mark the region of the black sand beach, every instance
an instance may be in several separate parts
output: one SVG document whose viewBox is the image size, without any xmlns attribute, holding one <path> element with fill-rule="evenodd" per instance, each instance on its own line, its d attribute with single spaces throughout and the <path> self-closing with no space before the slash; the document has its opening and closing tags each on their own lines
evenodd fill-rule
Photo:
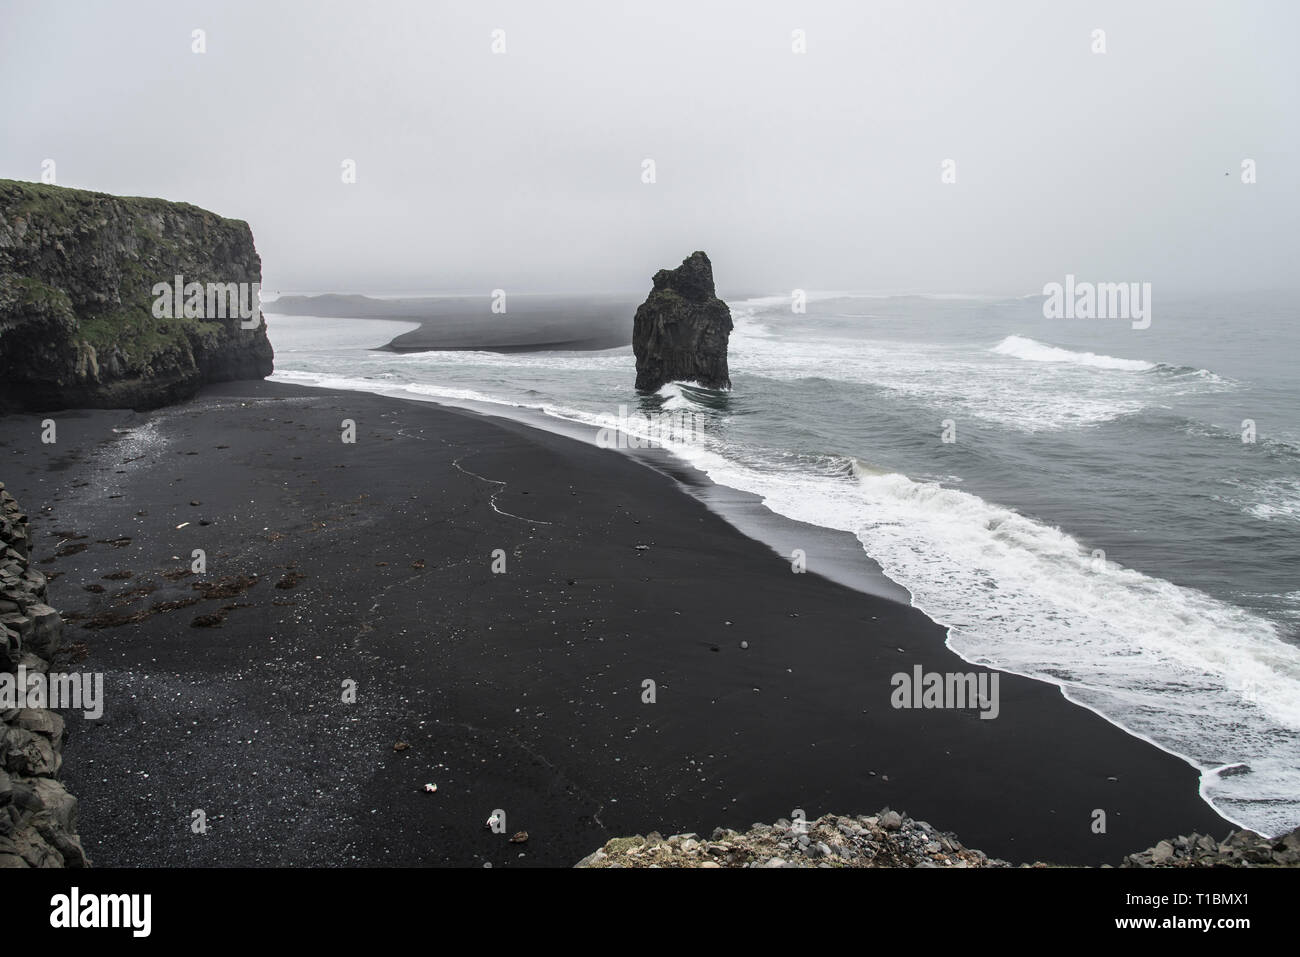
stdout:
<svg viewBox="0 0 1300 957">
<path fill-rule="evenodd" d="M 79 669 L 105 672 L 106 710 L 98 722 L 71 715 L 64 776 L 80 801 L 83 842 L 95 865 L 570 865 L 614 835 L 734 828 L 804 812 L 866 813 L 888 805 L 958 834 L 965 844 L 1014 861 L 1108 864 L 1174 833 L 1226 833 L 1231 826 L 1200 800 L 1193 768 L 1065 700 L 1056 687 L 1004 673 L 998 719 L 982 721 L 974 711 L 892 709 L 892 673 L 977 671 L 944 648 L 943 630 L 910 607 L 859 593 L 814 574 L 793 574 L 789 563 L 739 532 L 665 477 L 623 456 L 510 422 L 434 405 L 244 381 L 205 389 L 197 401 L 153 412 L 59 412 L 57 444 L 40 444 L 40 414 L 0 417 L 0 477 L 31 515 L 40 561 Z M 207 575 L 186 574 L 194 548 L 206 550 Z M 482 826 L 496 808 L 507 812 L 504 836 Z M 342 419 L 356 420 L 356 444 L 340 442 Z M 191 833 L 194 810 L 206 812 L 208 834 Z M 1106 834 L 1092 833 L 1093 809 L 1106 811 Z M 656 681 L 657 702 L 642 703 L 643 680 Z M 494 549 L 506 552 L 506 573 L 492 574 Z M 344 682 L 356 681 L 356 703 L 343 703 Z"/>
</svg>

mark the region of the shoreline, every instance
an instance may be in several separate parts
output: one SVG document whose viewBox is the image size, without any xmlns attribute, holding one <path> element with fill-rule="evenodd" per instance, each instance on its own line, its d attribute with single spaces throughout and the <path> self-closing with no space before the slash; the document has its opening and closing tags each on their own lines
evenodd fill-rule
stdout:
<svg viewBox="0 0 1300 957">
<path fill-rule="evenodd" d="M 742 534 L 766 546 L 788 564 L 790 548 L 816 541 L 821 559 L 815 573 L 861 594 L 896 601 L 915 609 L 944 633 L 945 647 L 973 668 L 985 667 L 964 657 L 948 644 L 948 625 L 942 624 L 919 605 L 906 587 L 892 580 L 853 534 L 793 520 L 765 506 L 758 495 L 715 482 L 702 470 L 667 447 L 648 449 L 619 449 L 620 454 L 672 480 L 680 490 L 698 500 Z M 341 389 L 403 401 L 426 402 L 437 406 L 463 410 L 516 423 L 595 446 L 597 427 L 535 408 L 508 403 L 405 394 L 402 385 L 383 390 Z M 1095 708 L 1070 696 L 1065 686 L 1053 680 L 1004 667 L 991 669 L 1057 687 L 1066 702 L 1088 711 L 1128 735 L 1182 761 L 1199 774 L 1197 793 L 1206 806 L 1234 828 L 1249 830 L 1249 825 L 1228 816 L 1206 795 L 1206 781 L 1218 771 L 1235 766 L 1232 762 L 1202 771 L 1191 758 L 1119 722 Z M 295 386 L 326 390 L 338 388 L 295 382 Z"/>
<path fill-rule="evenodd" d="M 748 537 L 763 544 L 788 563 L 790 548 L 816 540 L 822 560 L 815 573 L 853 590 L 910 605 L 912 594 L 903 586 L 889 578 L 853 534 L 798 521 L 769 509 L 756 494 L 715 482 L 705 472 L 664 446 L 645 449 L 622 448 L 613 450 L 673 481 L 680 490 L 702 502 L 713 512 Z M 271 378 L 269 382 L 303 388 L 361 393 L 401 401 L 425 403 L 507 421 L 597 447 L 595 437 L 600 427 L 547 412 L 539 408 L 503 402 L 420 395 L 406 392 L 403 386 L 356 389 Z M 319 375 L 283 369 L 281 375 Z"/>
<path fill-rule="evenodd" d="M 640 464 L 515 422 L 421 400 L 247 381 L 206 389 L 195 402 L 142 415 L 122 411 L 71 413 L 59 450 L 32 446 L 29 416 L 0 419 L 7 454 L 5 479 L 40 521 L 36 541 L 48 551 L 50 529 L 70 526 L 106 542 L 134 528 L 130 545 L 56 559 L 55 607 L 90 617 L 118 599 L 125 610 L 194 596 L 191 582 L 162 579 L 194 541 L 209 541 L 209 580 L 256 574 L 217 628 L 191 628 L 189 619 L 221 598 L 107 629 L 68 629 L 90 646 L 87 667 L 108 671 L 108 714 L 101 724 L 74 721 L 67 773 L 82 801 L 82 835 L 102 864 L 571 864 L 612 836 L 660 827 L 688 831 L 849 807 L 902 806 L 1001 858 L 1103 864 L 1176 833 L 1230 829 L 1199 795 L 1196 769 L 1064 699 L 1055 686 L 1003 672 L 1001 718 L 986 722 L 969 712 L 892 710 L 887 678 L 916 664 L 941 672 L 968 668 L 944 643 L 946 632 L 916 609 L 851 590 L 817 574 L 792 575 L 788 562 Z M 81 598 L 77 585 L 100 581 L 109 563 L 135 567 L 133 580 L 156 582 L 147 598 Z M 347 712 L 332 703 L 340 669 L 383 691 Z M 481 826 L 496 807 L 533 838 L 522 851 Z M 207 803 L 226 836 L 190 839 L 183 815 Z M 144 428 L 130 454 L 84 454 L 112 437 L 112 426 Z M 340 458 L 339 421 L 351 415 L 366 455 Z M 287 827 L 305 836 L 302 846 L 261 848 L 255 836 Z M 494 541 L 507 551 L 509 574 L 492 576 L 488 551 Z M 98 469 L 123 500 L 83 491 Z M 654 675 L 660 694 L 654 706 L 640 703 L 641 681 Z M 1108 833 L 1090 833 L 1090 814 L 1107 809 Z M 277 593 L 271 575 L 304 579 Z"/>
</svg>

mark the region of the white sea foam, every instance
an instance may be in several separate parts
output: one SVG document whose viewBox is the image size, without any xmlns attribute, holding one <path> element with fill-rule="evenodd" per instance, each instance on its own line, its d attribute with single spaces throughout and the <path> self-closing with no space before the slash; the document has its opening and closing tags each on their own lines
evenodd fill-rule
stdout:
<svg viewBox="0 0 1300 957">
<path fill-rule="evenodd" d="M 1251 516 L 1266 521 L 1283 521 L 1300 522 L 1300 480 L 1279 480 L 1261 481 L 1248 486 L 1233 482 L 1241 488 L 1238 495 L 1222 496 Z"/>
<path fill-rule="evenodd" d="M 1093 380 L 1077 367 L 1049 367 L 1013 375 L 982 356 L 952 346 L 879 339 L 818 338 L 805 332 L 797 338 L 775 336 L 744 314 L 737 320 L 731 347 L 731 367 L 738 372 L 789 381 L 814 378 L 864 384 L 933 406 L 936 424 L 945 417 L 974 417 L 1026 432 L 1094 426 L 1141 410 L 1155 394 L 1152 384 L 1134 383 L 1130 391 Z M 1072 371 L 1079 380 L 1057 381 Z M 1051 382 L 1037 376 L 1052 376 Z"/>
<path fill-rule="evenodd" d="M 1116 564 L 1094 562 L 1088 549 L 1066 533 L 965 492 L 854 463 L 852 478 L 746 467 L 706 445 L 677 450 L 717 482 L 760 495 L 769 508 L 792 519 L 853 532 L 890 578 L 909 589 L 917 606 L 950 629 L 949 646 L 968 661 L 1056 682 L 1068 697 L 1193 764 L 1203 772 L 1202 792 L 1227 818 L 1265 833 L 1276 833 L 1300 825 L 1300 649 L 1281 640 L 1274 624 L 1245 610 Z M 1250 766 L 1250 774 L 1219 777 L 1214 770 L 1240 762 Z"/>
<path fill-rule="evenodd" d="M 270 380 L 329 389 L 370 392 L 386 395 L 437 398 L 451 400 L 508 404 L 486 394 L 471 390 L 391 380 L 383 381 L 322 373 L 281 370 L 271 374 Z"/>
<path fill-rule="evenodd" d="M 665 399 L 661 408 L 665 411 L 671 411 L 692 410 L 696 408 L 695 403 L 684 393 L 681 385 L 677 383 L 667 383 L 659 389 L 657 394 Z"/>
<path fill-rule="evenodd" d="M 992 352 L 1030 361 L 1070 363 L 1094 368 L 1134 372 L 1149 371 L 1157 367 L 1155 363 L 1096 354 L 1091 352 L 1077 352 L 1045 344 L 1033 339 L 1016 335 L 1008 335 L 992 348 Z"/>
<path fill-rule="evenodd" d="M 607 413 L 597 414 L 555 403 L 542 401 L 536 402 L 511 401 L 476 390 L 397 380 L 366 379 L 322 373 L 282 370 L 270 375 L 269 380 L 320 388 L 363 392 L 420 401 L 429 401 L 482 411 L 496 407 L 503 416 L 510 417 L 510 409 L 535 412 L 592 428 L 591 437 L 593 441 L 598 431 L 616 421 L 616 408 Z"/>
</svg>

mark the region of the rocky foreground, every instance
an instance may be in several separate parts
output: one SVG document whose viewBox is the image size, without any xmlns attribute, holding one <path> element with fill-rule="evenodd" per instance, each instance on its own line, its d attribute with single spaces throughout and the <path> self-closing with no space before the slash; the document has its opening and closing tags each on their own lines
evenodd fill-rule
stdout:
<svg viewBox="0 0 1300 957">
<path fill-rule="evenodd" d="M 665 838 L 653 831 L 649 836 L 614 838 L 574 866 L 586 868 L 856 868 L 879 867 L 930 868 L 1005 868 L 1017 866 L 962 845 L 956 836 L 887 808 L 875 814 L 854 817 L 829 814 L 812 821 L 779 820 L 773 825 L 755 824 L 744 833 L 718 827 L 706 841 L 692 832 Z M 1123 859 L 1120 867 L 1300 867 L 1300 832 L 1300 827 L 1275 841 L 1249 831 L 1234 831 L 1221 843 L 1204 834 L 1179 837 Z M 1046 867 L 1054 865 L 1037 862 L 1018 866 Z"/>
<path fill-rule="evenodd" d="M 46 707 L 14 707 L 0 699 L 0 867 L 81 867 L 89 864 L 77 833 L 77 801 L 57 778 L 61 767 L 65 727 L 63 717 Z M 46 577 L 30 565 L 31 547 L 27 516 L 0 482 L 0 685 L 9 680 L 5 698 L 13 694 L 14 672 L 45 675 L 61 643 L 62 623 L 60 617 L 46 602 Z"/>
</svg>

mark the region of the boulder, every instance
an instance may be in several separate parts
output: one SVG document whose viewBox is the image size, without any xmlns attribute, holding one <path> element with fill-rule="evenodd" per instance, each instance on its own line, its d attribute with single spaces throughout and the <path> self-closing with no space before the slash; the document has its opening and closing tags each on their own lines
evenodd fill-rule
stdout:
<svg viewBox="0 0 1300 957">
<path fill-rule="evenodd" d="M 46 659 L 51 659 L 61 644 L 62 623 L 59 614 L 51 607 L 42 603 L 29 605 L 25 613 L 31 623 L 29 631 L 23 634 L 23 644 L 25 648 Z"/>
</svg>

